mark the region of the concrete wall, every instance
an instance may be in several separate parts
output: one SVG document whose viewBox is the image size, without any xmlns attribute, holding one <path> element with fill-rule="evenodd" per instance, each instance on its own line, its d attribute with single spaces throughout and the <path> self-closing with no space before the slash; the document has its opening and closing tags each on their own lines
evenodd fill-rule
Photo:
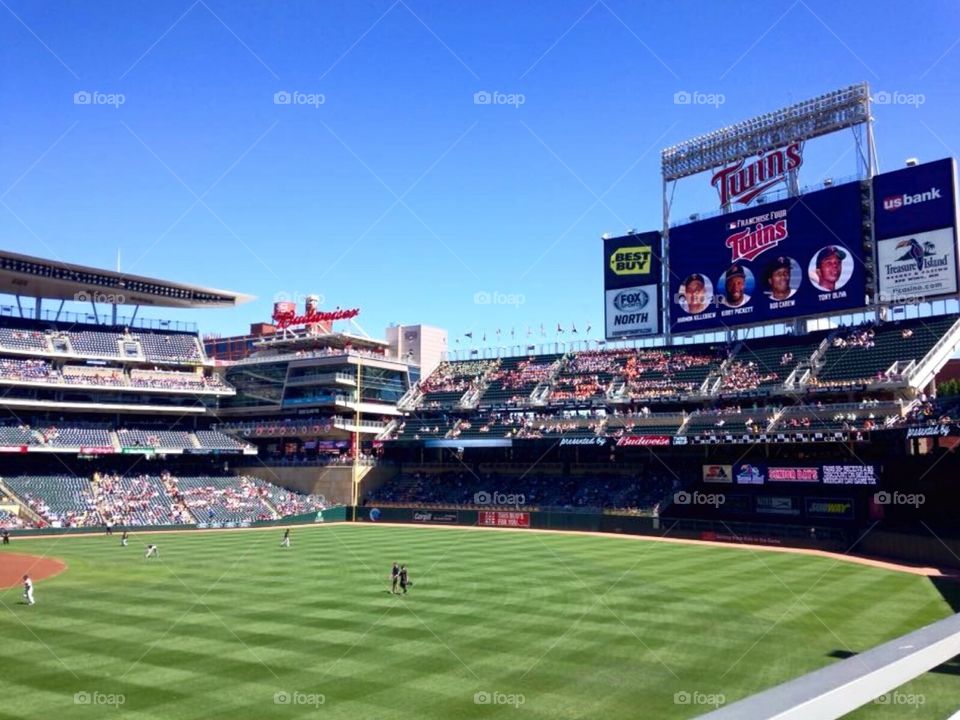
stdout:
<svg viewBox="0 0 960 720">
<path fill-rule="evenodd" d="M 307 467 L 275 467 L 259 465 L 255 466 L 234 468 L 235 473 L 253 476 L 276 485 L 302 493 L 322 495 L 328 504 L 352 505 L 352 490 L 353 475 L 351 467 L 335 466 Z M 362 477 L 361 496 L 370 489 L 378 487 L 395 475 L 397 471 L 393 466 L 362 468 L 360 472 L 367 471 Z"/>
</svg>

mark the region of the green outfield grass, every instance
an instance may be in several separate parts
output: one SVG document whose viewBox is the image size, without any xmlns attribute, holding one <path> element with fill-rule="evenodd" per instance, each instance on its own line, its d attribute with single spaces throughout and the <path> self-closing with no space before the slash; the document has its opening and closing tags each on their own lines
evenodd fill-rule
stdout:
<svg viewBox="0 0 960 720">
<path fill-rule="evenodd" d="M 37 606 L 21 605 L 19 587 L 0 592 L 0 718 L 148 718 L 157 719 L 258 718 L 681 718 L 702 714 L 719 695 L 730 702 L 947 616 L 952 610 L 928 579 L 814 557 L 757 551 L 560 534 L 340 525 L 294 528 L 291 549 L 280 549 L 281 530 L 137 535 L 125 550 L 115 535 L 15 540 L 7 550 L 59 557 L 70 566 L 65 573 L 36 585 Z M 943 718 L 958 708 L 960 676 L 933 671 L 901 690 L 922 697 L 923 705 L 870 705 L 858 717 Z M 415 584 L 407 598 L 390 595 L 386 579 L 393 559 L 408 563 Z M 143 548 L 149 540 L 160 545 L 160 561 L 144 561 Z"/>
</svg>

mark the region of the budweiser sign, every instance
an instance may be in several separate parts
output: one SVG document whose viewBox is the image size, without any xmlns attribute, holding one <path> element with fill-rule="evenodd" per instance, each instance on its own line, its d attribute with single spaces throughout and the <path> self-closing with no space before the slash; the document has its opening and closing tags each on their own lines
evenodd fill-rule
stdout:
<svg viewBox="0 0 960 720">
<path fill-rule="evenodd" d="M 618 447 L 653 446 L 670 446 L 672 437 L 664 435 L 650 435 L 648 436 L 624 436 L 618 439 L 617 444 Z"/>
<path fill-rule="evenodd" d="M 759 222 L 752 228 L 748 228 L 737 232 L 727 237 L 725 244 L 731 251 L 731 262 L 754 259 L 762 253 L 777 246 L 780 242 L 788 237 L 787 218 L 767 223 Z"/>
<path fill-rule="evenodd" d="M 711 182 L 718 190 L 722 208 L 735 202 L 747 205 L 766 190 L 780 182 L 784 181 L 789 173 L 799 168 L 802 163 L 802 149 L 800 143 L 794 143 L 783 149 L 774 151 L 762 156 L 748 164 L 746 159 L 741 160 L 735 165 L 722 169 L 712 176 Z"/>
</svg>

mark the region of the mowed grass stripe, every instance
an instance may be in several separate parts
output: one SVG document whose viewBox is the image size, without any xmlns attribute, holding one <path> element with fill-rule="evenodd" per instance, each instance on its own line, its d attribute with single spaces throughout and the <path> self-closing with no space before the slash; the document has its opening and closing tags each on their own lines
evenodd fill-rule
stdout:
<svg viewBox="0 0 960 720">
<path fill-rule="evenodd" d="M 729 701 L 833 661 L 846 644 L 855 653 L 949 613 L 948 606 L 925 579 L 816 558 L 737 549 L 638 542 L 623 538 L 363 526 L 295 527 L 291 549 L 279 548 L 282 532 L 163 534 L 136 533 L 129 548 L 120 548 L 118 536 L 16 541 L 10 550 L 63 557 L 70 570 L 37 586 L 37 607 L 10 606 L 43 643 L 0 607 L 3 711 L 15 717 L 103 718 L 105 709 L 73 704 L 74 691 L 124 692 L 123 718 L 318 718 L 313 707 L 273 703 L 275 692 L 323 693 L 322 716 L 336 718 L 471 718 L 688 717 L 708 709 L 674 704 L 677 691 L 723 692 Z M 404 599 L 387 593 L 390 562 L 407 562 L 415 585 Z M 477 691 L 524 695 L 520 706 L 474 704 Z M 930 694 L 957 693 L 957 676 L 938 675 L 923 682 Z M 144 561 L 142 547 L 149 541 L 160 545 L 161 559 Z M 20 599 L 16 587 L 1 595 L 9 605 Z M 64 659 L 65 669 L 42 644 Z"/>
</svg>

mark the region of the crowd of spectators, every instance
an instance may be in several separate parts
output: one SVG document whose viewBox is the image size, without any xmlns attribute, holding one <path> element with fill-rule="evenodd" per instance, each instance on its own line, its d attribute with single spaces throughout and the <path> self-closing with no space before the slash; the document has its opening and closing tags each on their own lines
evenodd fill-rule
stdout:
<svg viewBox="0 0 960 720">
<path fill-rule="evenodd" d="M 48 361 L 38 359 L 0 358 L 0 377 L 7 380 L 32 382 L 56 380 L 57 372 Z"/>
<path fill-rule="evenodd" d="M 18 529 L 32 527 L 33 524 L 27 519 L 25 519 L 7 510 L 0 509 L 0 529 Z"/>
<path fill-rule="evenodd" d="M 164 481 L 170 495 L 174 500 L 183 504 L 191 512 L 198 522 L 250 522 L 276 519 L 276 515 L 265 501 L 269 494 L 268 489 L 254 479 L 245 476 L 229 477 L 204 476 L 194 477 L 175 477 L 167 475 Z"/>
<path fill-rule="evenodd" d="M 64 365 L 60 370 L 44 359 L 0 358 L 0 378 L 13 381 L 50 383 L 72 385 L 89 385 L 103 387 L 130 387 L 192 391 L 215 390 L 228 390 L 232 388 L 216 374 L 208 376 L 200 373 L 131 369 L 129 377 L 123 368 L 117 367 L 74 365 Z"/>
<path fill-rule="evenodd" d="M 509 390 L 531 389 L 538 384 L 550 378 L 560 360 L 549 362 L 538 362 L 532 358 L 520 362 L 515 367 L 507 368 L 499 368 L 492 371 L 487 375 L 487 380 L 491 383 L 499 383 L 502 388 Z"/>
<path fill-rule="evenodd" d="M 158 475 L 93 474 L 92 479 L 74 476 L 16 476 L 3 478 L 12 493 L 9 503 L 25 504 L 42 518 L 41 527 L 80 527 L 112 525 L 118 527 L 128 527 L 193 524 L 199 522 L 234 522 L 268 520 L 325 509 L 327 505 L 322 496 L 304 495 L 277 487 L 257 478 L 245 476 L 212 476 L 178 477 L 164 471 Z M 33 524 L 9 511 L 0 511 L 0 527 L 24 527 Z"/>
<path fill-rule="evenodd" d="M 585 376 L 567 376 L 559 377 L 554 381 L 550 399 L 555 401 L 572 400 L 580 401 L 602 396 L 606 395 L 607 387 L 600 382 L 599 375 L 587 375 Z"/>
<path fill-rule="evenodd" d="M 832 342 L 833 347 L 840 348 L 858 348 L 869 349 L 875 347 L 875 330 L 872 323 L 866 323 L 844 331 L 836 335 Z"/>
<path fill-rule="evenodd" d="M 747 361 L 731 360 L 725 366 L 721 379 L 720 388 L 721 392 L 728 391 L 745 391 L 754 390 L 764 384 L 777 381 L 779 377 L 778 373 L 763 369 L 754 361 Z"/>
<path fill-rule="evenodd" d="M 190 524 L 193 520 L 186 507 L 173 501 L 166 489 L 170 476 L 168 472 L 159 477 L 144 475 L 134 476 L 94 474 L 91 485 L 101 515 L 105 521 L 118 525 L 145 526 Z"/>
<path fill-rule="evenodd" d="M 481 385 L 483 376 L 500 365 L 500 359 L 495 360 L 481 360 L 450 362 L 444 362 L 439 365 L 430 376 L 420 382 L 420 389 L 424 394 L 454 392 L 463 392 Z"/>
</svg>

